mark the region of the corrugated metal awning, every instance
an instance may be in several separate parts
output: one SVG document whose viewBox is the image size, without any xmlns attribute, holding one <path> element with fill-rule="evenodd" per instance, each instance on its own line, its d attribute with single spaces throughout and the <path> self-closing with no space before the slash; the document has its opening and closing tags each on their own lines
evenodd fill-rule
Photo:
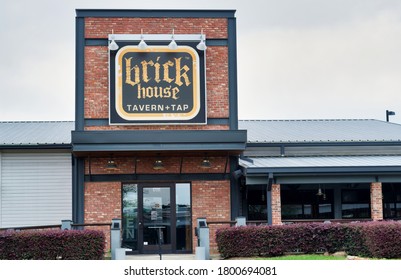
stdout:
<svg viewBox="0 0 401 280">
<path fill-rule="evenodd" d="M 333 172 L 349 172 L 401 172 L 401 156 L 329 156 L 325 157 L 254 157 L 246 159 L 240 159 L 239 164 L 242 167 L 246 170 L 247 174 L 262 174 L 279 172 L 280 173 L 299 173 L 306 172 L 310 173 Z"/>
<path fill-rule="evenodd" d="M 33 121 L 31 122 L 0 122 L 0 146 L 12 148 L 13 147 L 27 146 L 50 145 L 71 145 L 71 132 L 74 128 L 75 124 L 71 121 Z"/>
</svg>

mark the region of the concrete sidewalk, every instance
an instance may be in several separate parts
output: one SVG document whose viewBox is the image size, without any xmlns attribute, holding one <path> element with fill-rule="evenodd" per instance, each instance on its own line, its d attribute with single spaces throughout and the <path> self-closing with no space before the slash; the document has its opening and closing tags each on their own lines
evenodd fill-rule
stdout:
<svg viewBox="0 0 401 280">
<path fill-rule="evenodd" d="M 195 260 L 195 254 L 162 254 L 162 260 Z M 160 260 L 160 256 L 157 254 L 140 254 L 136 255 L 126 255 L 126 260 Z M 212 260 L 216 259 L 220 259 L 218 255 L 212 255 L 211 258 Z"/>
</svg>

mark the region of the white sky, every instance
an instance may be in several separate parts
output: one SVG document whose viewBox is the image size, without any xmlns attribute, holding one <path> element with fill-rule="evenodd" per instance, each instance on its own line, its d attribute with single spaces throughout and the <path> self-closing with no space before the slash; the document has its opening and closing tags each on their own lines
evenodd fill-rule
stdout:
<svg viewBox="0 0 401 280">
<path fill-rule="evenodd" d="M 18 0 L 6 1 L 1 2 L 0 19 L 0 80 L 1 84 L 0 121 L 27 120 L 74 120 L 75 76 L 75 8 L 108 9 L 236 9 L 238 54 L 239 119 L 337 119 L 356 118 L 385 120 L 386 108 L 396 112 L 391 121 L 401 124 L 401 0 L 234 0 L 172 1 L 158 0 L 147 1 L 59 0 Z"/>
</svg>

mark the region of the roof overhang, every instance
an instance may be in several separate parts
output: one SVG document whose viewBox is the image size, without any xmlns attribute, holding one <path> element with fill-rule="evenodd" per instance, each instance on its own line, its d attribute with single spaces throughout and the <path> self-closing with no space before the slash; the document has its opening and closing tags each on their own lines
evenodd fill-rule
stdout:
<svg viewBox="0 0 401 280">
<path fill-rule="evenodd" d="M 244 130 L 237 130 L 233 131 L 229 130 L 210 131 L 204 130 L 200 131 L 188 130 L 151 130 L 147 131 L 141 130 L 133 131 L 72 131 L 72 150 L 74 154 L 79 156 L 97 153 L 124 153 L 137 152 L 141 153 L 148 152 L 221 152 L 233 154 L 239 154 L 245 150 L 247 137 L 247 132 Z"/>
<path fill-rule="evenodd" d="M 356 182 L 370 182 L 379 181 L 383 182 L 390 181 L 401 181 L 401 156 L 337 156 L 335 157 L 280 157 L 252 158 L 240 159 L 239 164 L 248 184 L 263 184 L 268 183 L 268 178 L 274 177 L 275 183 L 314 183 L 318 182 L 325 183 Z"/>
</svg>

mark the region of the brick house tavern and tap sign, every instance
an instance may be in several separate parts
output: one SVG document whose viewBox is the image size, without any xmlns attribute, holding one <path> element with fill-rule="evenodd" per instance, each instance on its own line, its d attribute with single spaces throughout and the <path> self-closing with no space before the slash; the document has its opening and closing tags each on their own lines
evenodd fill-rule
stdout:
<svg viewBox="0 0 401 280">
<path fill-rule="evenodd" d="M 235 10 L 76 10 L 76 122 L 0 122 L 0 228 L 58 223 L 62 219 L 72 219 L 74 223 L 109 223 L 114 218 L 122 219 L 122 245 L 136 254 L 154 253 L 159 251 L 157 230 L 161 231 L 163 253 L 193 253 L 197 243 L 194 230 L 197 218 L 206 218 L 208 222 L 229 221 L 243 215 L 250 224 L 266 223 L 271 225 L 304 222 L 384 220 L 401 218 L 401 125 L 377 120 L 238 120 L 237 103 L 236 25 Z M 215 223 L 210 226 L 211 252 L 216 252 L 215 231 L 229 224 Z M 275 104 L 266 104 L 266 110 Z M 106 232 L 108 227 L 98 227 Z"/>
</svg>

